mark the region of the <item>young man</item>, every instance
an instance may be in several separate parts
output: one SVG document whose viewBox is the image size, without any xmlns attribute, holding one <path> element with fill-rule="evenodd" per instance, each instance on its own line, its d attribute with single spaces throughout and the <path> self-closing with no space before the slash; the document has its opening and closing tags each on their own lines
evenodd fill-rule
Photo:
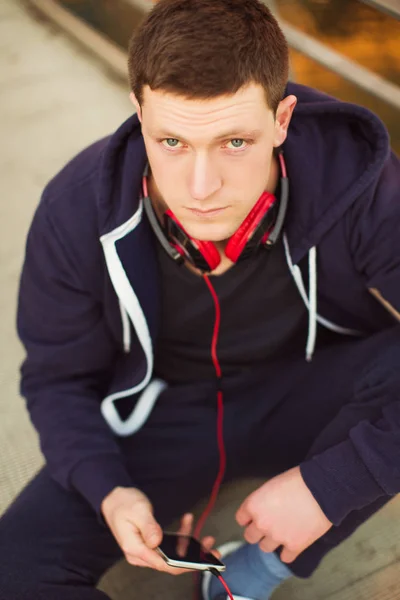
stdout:
<svg viewBox="0 0 400 600">
<path fill-rule="evenodd" d="M 383 123 L 366 109 L 339 101 L 299 85 L 287 84 L 289 50 L 275 19 L 259 0 L 161 0 L 141 26 L 129 49 L 132 99 L 137 111 L 113 136 L 93 144 L 64 168 L 47 186 L 30 229 L 19 297 L 18 327 L 28 355 L 22 369 L 22 388 L 47 464 L 1 519 L 0 597 L 5 599 L 90 600 L 105 598 L 94 586 L 103 572 L 124 554 L 131 564 L 172 572 L 155 550 L 162 538 L 162 528 L 210 492 L 218 471 L 221 415 L 227 462 L 225 480 L 244 475 L 263 475 L 267 482 L 245 499 L 236 514 L 246 542 L 226 557 L 226 579 L 234 594 L 258 600 L 266 600 L 278 584 L 292 574 L 307 578 L 330 549 L 336 546 L 400 490 L 400 331 L 400 165 L 391 151 Z M 204 595 L 213 600 L 225 596 L 217 580 L 204 586 Z M 191 529 L 191 516 L 183 516 L 182 532 Z"/>
</svg>

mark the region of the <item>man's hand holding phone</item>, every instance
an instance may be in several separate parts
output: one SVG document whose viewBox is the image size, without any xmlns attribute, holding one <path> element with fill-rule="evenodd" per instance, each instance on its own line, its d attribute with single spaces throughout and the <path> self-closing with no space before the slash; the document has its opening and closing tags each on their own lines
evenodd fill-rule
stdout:
<svg viewBox="0 0 400 600">
<path fill-rule="evenodd" d="M 137 488 L 126 488 L 118 487 L 105 497 L 100 507 L 105 520 L 129 563 L 136 566 L 152 568 L 156 570 L 176 575 L 189 572 L 185 569 L 168 566 L 156 549 L 161 543 L 163 536 L 162 529 L 154 518 L 152 505 L 146 495 Z M 178 535 L 191 535 L 193 523 L 193 514 L 187 514 L 182 517 Z M 203 547 L 210 552 L 215 542 L 213 537 L 207 537 L 202 540 Z"/>
</svg>

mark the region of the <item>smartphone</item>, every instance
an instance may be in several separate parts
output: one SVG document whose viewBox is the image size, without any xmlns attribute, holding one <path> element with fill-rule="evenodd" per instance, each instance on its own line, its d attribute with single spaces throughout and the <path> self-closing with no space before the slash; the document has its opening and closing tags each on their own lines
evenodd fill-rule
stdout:
<svg viewBox="0 0 400 600">
<path fill-rule="evenodd" d="M 192 537 L 168 532 L 164 532 L 162 541 L 157 550 L 168 565 L 175 567 L 191 569 L 204 571 L 213 568 L 221 572 L 226 570 L 226 566 L 221 562 L 212 554 L 206 551 L 202 546 L 199 541 Z"/>
</svg>

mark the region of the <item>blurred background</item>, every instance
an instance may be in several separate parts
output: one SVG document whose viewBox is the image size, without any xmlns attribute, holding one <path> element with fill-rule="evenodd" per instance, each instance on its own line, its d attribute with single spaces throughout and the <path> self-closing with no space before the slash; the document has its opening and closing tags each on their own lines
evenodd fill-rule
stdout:
<svg viewBox="0 0 400 600">
<path fill-rule="evenodd" d="M 31 425 L 18 389 L 19 369 L 24 354 L 14 331 L 18 284 L 27 231 L 44 186 L 49 180 L 72 156 L 98 138 L 111 133 L 132 113 L 126 76 L 126 49 L 130 35 L 151 8 L 148 0 L 0 0 L 0 386 L 0 515 L 43 463 L 36 434 Z M 396 152 L 400 154 L 400 0 L 265 0 L 277 16 L 291 47 L 291 77 L 297 82 L 316 87 L 345 100 L 362 104 L 377 113 L 387 126 Z M 400 600 L 400 500 L 396 498 L 327 559 L 309 581 L 288 582 L 274 594 L 274 600 Z M 191 577 L 175 578 L 137 570 L 121 562 L 102 580 L 101 587 L 115 600 L 128 600 L 135 597 L 158 598 L 167 594 L 173 600 L 182 600 L 192 596 Z M 207 527 L 220 543 L 238 536 L 233 517 L 236 507 L 254 486 L 254 481 L 232 486 L 223 492 Z"/>
<path fill-rule="evenodd" d="M 278 16 L 291 46 L 292 78 L 301 83 L 315 87 L 345 100 L 365 105 L 379 115 L 390 129 L 394 149 L 400 154 L 400 23 L 400 0 L 265 0 Z M 122 48 L 126 50 L 133 25 L 140 23 L 150 4 L 146 0 L 60 0 L 61 4 L 115 42 Z M 374 79 L 371 74 L 379 75 L 383 80 Z"/>
</svg>

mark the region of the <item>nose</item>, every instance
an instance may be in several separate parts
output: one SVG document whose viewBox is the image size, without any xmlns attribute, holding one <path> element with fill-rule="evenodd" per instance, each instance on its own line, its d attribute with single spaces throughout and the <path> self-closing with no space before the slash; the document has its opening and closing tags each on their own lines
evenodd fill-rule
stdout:
<svg viewBox="0 0 400 600">
<path fill-rule="evenodd" d="M 194 159 L 190 175 L 189 184 L 189 188 L 192 198 L 199 201 L 203 201 L 211 196 L 221 188 L 222 182 L 220 175 L 218 173 L 218 166 L 212 161 L 211 157 L 204 154 L 198 154 Z"/>
</svg>

